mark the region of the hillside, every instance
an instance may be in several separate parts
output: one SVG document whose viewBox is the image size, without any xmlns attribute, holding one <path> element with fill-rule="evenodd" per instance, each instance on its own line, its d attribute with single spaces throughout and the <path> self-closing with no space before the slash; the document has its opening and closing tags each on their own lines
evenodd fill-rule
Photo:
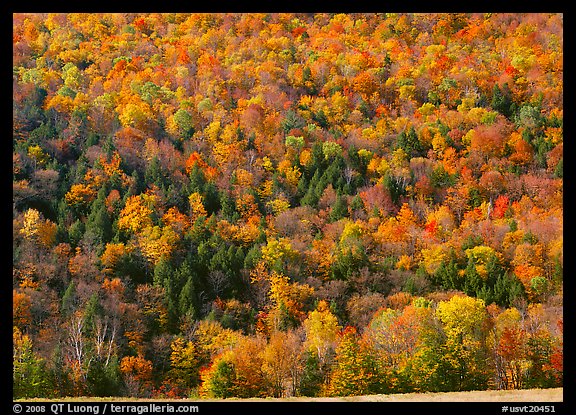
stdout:
<svg viewBox="0 0 576 415">
<path fill-rule="evenodd" d="M 233 14 L 167 13 L 13 14 L 13 398 L 79 396 L 165 399 L 198 396 L 209 398 L 326 397 L 496 389 L 557 388 L 563 383 L 563 15 L 552 13 L 365 13 L 239 13 Z"/>
</svg>

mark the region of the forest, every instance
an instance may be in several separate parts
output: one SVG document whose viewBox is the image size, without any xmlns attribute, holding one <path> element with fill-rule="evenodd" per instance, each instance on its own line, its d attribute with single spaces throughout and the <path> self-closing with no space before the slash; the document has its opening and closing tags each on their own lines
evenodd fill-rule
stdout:
<svg viewBox="0 0 576 415">
<path fill-rule="evenodd" d="M 563 14 L 549 13 L 14 13 L 13 22 L 12 306 L 13 314 L 13 398 L 58 397 L 198 398 L 307 397 L 558 387 L 563 385 Z"/>
</svg>

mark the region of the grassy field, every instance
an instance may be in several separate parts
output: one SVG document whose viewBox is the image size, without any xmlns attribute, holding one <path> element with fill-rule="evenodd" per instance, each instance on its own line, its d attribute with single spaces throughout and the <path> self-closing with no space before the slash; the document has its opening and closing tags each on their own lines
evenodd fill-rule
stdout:
<svg viewBox="0 0 576 415">
<path fill-rule="evenodd" d="M 223 400 L 219 399 L 189 399 L 177 401 L 214 402 L 220 401 L 239 402 L 245 401 L 250 402 L 273 402 L 277 401 L 288 402 L 337 402 L 341 401 L 352 402 L 563 402 L 563 388 L 552 388 L 550 389 L 536 389 L 514 390 L 458 392 L 436 393 L 416 393 L 381 395 L 369 395 L 346 397 L 335 397 L 309 398 L 305 397 L 283 398 L 266 398 L 232 399 Z M 115 401 L 119 402 L 126 401 L 133 401 L 132 399 L 114 398 L 76 398 L 61 399 L 56 401 Z M 138 399 L 138 402 L 150 402 L 158 400 Z M 26 401 L 48 401 L 44 399 L 27 399 Z M 159 400 L 166 402 L 170 400 Z"/>
<path fill-rule="evenodd" d="M 532 389 L 522 390 L 488 391 L 453 392 L 439 393 L 415 393 L 401 394 L 379 395 L 370 395 L 336 398 L 315 398 L 316 401 L 329 401 L 333 400 L 337 401 L 380 402 L 479 402 L 563 402 L 563 388 L 555 388 L 553 389 Z"/>
</svg>

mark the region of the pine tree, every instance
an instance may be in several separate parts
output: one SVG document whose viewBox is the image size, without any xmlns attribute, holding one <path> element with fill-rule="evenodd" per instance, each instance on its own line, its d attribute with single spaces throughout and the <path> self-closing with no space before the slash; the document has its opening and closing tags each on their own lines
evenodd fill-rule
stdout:
<svg viewBox="0 0 576 415">
<path fill-rule="evenodd" d="M 44 360 L 36 355 L 33 349 L 33 345 L 28 335 L 23 335 L 18 328 L 14 328 L 13 335 L 13 399 L 24 398 L 46 397 L 49 392 L 49 386 L 45 364 Z"/>
<path fill-rule="evenodd" d="M 513 113 L 515 109 L 515 105 L 512 100 L 510 91 L 507 83 L 504 83 L 501 89 L 498 84 L 495 84 L 493 88 L 492 93 L 491 107 L 505 116 L 509 118 Z"/>
<path fill-rule="evenodd" d="M 337 195 L 336 200 L 330 212 L 330 218 L 331 222 L 335 222 L 347 216 L 348 210 L 346 200 L 342 195 Z"/>
</svg>

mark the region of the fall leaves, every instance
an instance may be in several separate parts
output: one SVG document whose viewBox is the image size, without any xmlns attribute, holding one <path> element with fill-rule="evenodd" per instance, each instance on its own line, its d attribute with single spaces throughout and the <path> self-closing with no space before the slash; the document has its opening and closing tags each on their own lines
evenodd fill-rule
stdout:
<svg viewBox="0 0 576 415">
<path fill-rule="evenodd" d="M 296 330 L 276 331 L 266 337 L 247 338 L 237 342 L 233 348 L 219 355 L 208 368 L 201 371 L 202 386 L 201 395 L 209 397 L 221 397 L 292 396 L 312 387 L 309 383 L 313 378 L 319 395 L 336 396 L 360 395 L 375 393 L 397 393 L 417 390 L 436 391 L 485 389 L 493 381 L 505 388 L 520 388 L 535 383 L 534 375 L 542 382 L 553 382 L 560 369 L 558 355 L 562 345 L 562 336 L 552 336 L 540 324 L 542 309 L 537 306 L 530 307 L 524 321 L 516 308 L 503 309 L 492 306 L 486 307 L 483 301 L 467 296 L 455 295 L 448 299 L 434 303 L 419 297 L 396 309 L 382 308 L 375 313 L 367 329 L 362 333 L 352 326 L 342 328 L 325 303 L 320 302 L 303 322 L 304 334 Z"/>
<path fill-rule="evenodd" d="M 20 396 L 111 395 L 154 397 L 314 396 L 496 388 L 545 387 L 562 383 L 561 300 L 563 296 L 563 47 L 561 14 L 409 14 L 287 14 L 142 14 L 17 14 L 13 14 L 13 315 L 16 394 Z"/>
</svg>

